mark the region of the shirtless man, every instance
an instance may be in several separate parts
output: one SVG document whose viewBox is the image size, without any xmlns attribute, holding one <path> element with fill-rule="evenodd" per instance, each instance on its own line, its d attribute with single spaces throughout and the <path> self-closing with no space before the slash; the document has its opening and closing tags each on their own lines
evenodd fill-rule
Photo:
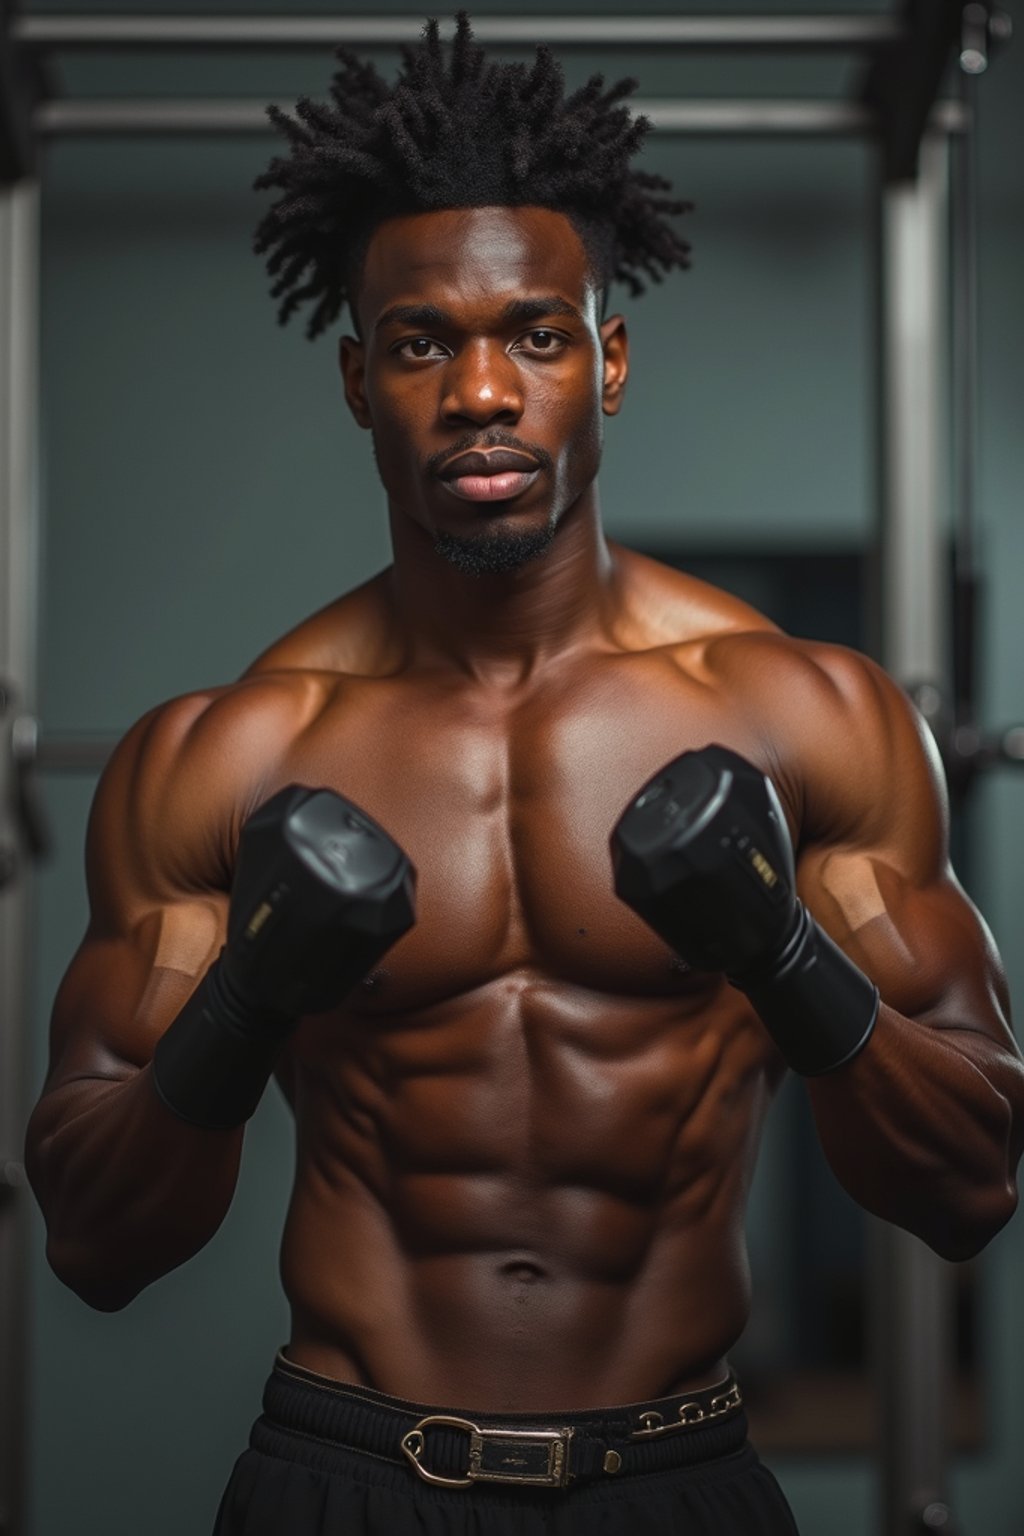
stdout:
<svg viewBox="0 0 1024 1536">
<path fill-rule="evenodd" d="M 485 65 L 463 21 L 450 64 L 430 30 L 393 88 L 344 55 L 329 109 L 301 102 L 286 157 L 261 180 L 282 193 L 261 227 L 284 316 L 311 299 L 315 334 L 350 301 L 357 331 L 340 344 L 346 400 L 372 438 L 388 497 L 394 564 L 272 646 L 238 683 L 171 701 L 132 728 L 101 780 L 87 841 L 92 922 L 57 997 L 51 1071 L 30 1127 L 28 1157 L 57 1275 L 96 1308 L 116 1309 L 210 1240 L 232 1200 L 247 1117 L 272 1069 L 295 1111 L 299 1158 L 281 1260 L 293 1325 L 218 1517 L 223 1536 L 349 1532 L 793 1532 L 783 1496 L 746 1441 L 741 1396 L 725 1361 L 748 1316 L 743 1211 L 764 1115 L 787 1064 L 804 1070 L 825 1154 L 851 1196 L 956 1260 L 977 1252 L 1013 1213 L 1024 1084 L 994 945 L 948 868 L 941 782 L 927 737 L 899 690 L 861 656 L 788 638 L 741 602 L 604 539 L 595 484 L 604 422 L 620 408 L 628 369 L 625 323 L 601 310 L 606 282 L 686 263 L 663 188 L 628 168 L 641 133 L 612 92 L 563 97 L 557 67 L 543 54 L 533 71 Z M 647 902 L 626 890 L 651 778 L 684 822 L 678 845 L 712 825 L 730 845 L 719 862 L 707 839 L 667 896 Z M 391 912 L 383 939 L 354 938 L 346 916 L 346 829 L 388 872 Z M 816 961 L 787 980 L 778 958 L 796 922 Z M 748 916 L 753 897 L 784 900 L 785 922 Z"/>
</svg>

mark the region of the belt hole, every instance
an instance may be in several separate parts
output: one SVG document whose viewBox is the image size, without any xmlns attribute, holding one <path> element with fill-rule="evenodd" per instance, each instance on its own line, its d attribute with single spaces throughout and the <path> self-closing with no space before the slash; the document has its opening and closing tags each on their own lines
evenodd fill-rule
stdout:
<svg viewBox="0 0 1024 1536">
<path fill-rule="evenodd" d="M 621 1455 L 616 1450 L 607 1450 L 604 1457 L 603 1467 L 604 1473 L 614 1474 L 620 1470 L 622 1463 Z"/>
</svg>

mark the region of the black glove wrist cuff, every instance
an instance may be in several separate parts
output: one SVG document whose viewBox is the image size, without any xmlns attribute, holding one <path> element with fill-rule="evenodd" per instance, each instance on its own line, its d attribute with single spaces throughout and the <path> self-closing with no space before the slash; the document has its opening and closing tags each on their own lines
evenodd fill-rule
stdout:
<svg viewBox="0 0 1024 1536">
<path fill-rule="evenodd" d="M 224 1130 L 236 1128 L 253 1114 L 295 1020 L 278 1013 L 249 1011 L 225 978 L 222 961 L 214 961 L 197 988 L 156 1045 L 150 1070 L 155 1090 L 166 1107 L 183 1120 L 200 1127 Z"/>
<path fill-rule="evenodd" d="M 791 1069 L 802 1075 L 815 1076 L 834 1072 L 857 1056 L 867 1043 L 878 1017 L 879 991 L 864 973 L 840 950 L 800 902 L 795 927 L 782 951 L 771 964 L 729 979 L 748 996 Z"/>
</svg>

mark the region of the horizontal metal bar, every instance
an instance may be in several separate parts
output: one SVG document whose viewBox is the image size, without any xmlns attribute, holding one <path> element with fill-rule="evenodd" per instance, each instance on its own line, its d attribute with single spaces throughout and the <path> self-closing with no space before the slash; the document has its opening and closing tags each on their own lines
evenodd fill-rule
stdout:
<svg viewBox="0 0 1024 1536">
<path fill-rule="evenodd" d="M 482 16 L 473 21 L 474 34 L 482 44 L 527 47 L 541 42 L 560 47 L 672 47 L 697 49 L 858 50 L 891 46 L 906 36 L 898 17 L 852 15 L 595 17 L 594 16 Z M 183 49 L 234 48 L 305 49 L 343 45 L 392 47 L 415 40 L 424 26 L 420 16 L 282 17 L 278 16 L 58 15 L 14 16 L 10 30 L 17 41 L 42 49 L 178 48 Z"/>
<path fill-rule="evenodd" d="M 164 99 L 124 98 L 52 100 L 40 104 L 33 115 L 33 125 L 37 133 L 46 137 L 87 135 L 164 134 L 257 134 L 271 131 L 265 102 L 223 99 Z"/>
<path fill-rule="evenodd" d="M 713 136 L 718 135 L 855 135 L 871 133 L 875 126 L 875 114 L 858 103 L 821 100 L 749 99 L 683 100 L 661 99 L 635 103 L 635 109 L 649 117 L 653 128 L 659 132 Z"/>
<path fill-rule="evenodd" d="M 630 104 L 635 112 L 647 115 L 657 132 L 701 136 L 765 135 L 792 136 L 858 136 L 876 131 L 877 115 L 863 104 L 824 100 L 726 99 L 689 100 L 637 99 Z M 38 105 L 33 120 L 36 131 L 43 136 L 146 134 L 255 134 L 272 131 L 263 101 L 203 99 L 180 100 L 126 99 L 52 100 Z M 965 113 L 960 101 L 938 102 L 930 126 L 938 132 L 959 133 L 964 129 Z"/>
</svg>

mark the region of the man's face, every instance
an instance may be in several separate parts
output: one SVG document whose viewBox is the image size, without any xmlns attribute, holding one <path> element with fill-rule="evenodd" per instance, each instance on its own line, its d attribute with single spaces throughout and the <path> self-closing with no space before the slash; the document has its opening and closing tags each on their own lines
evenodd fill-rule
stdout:
<svg viewBox="0 0 1024 1536">
<path fill-rule="evenodd" d="M 388 220 L 373 233 L 364 265 L 358 309 L 364 340 L 343 339 L 341 357 L 347 398 L 357 422 L 372 430 L 378 466 L 394 514 L 410 519 L 430 534 L 438 551 L 468 570 L 506 570 L 542 552 L 565 514 L 593 484 L 600 460 L 603 415 L 618 411 L 627 370 L 626 332 L 619 316 L 600 323 L 600 295 L 581 239 L 566 216 L 544 208 L 488 207 L 417 214 Z"/>
</svg>

